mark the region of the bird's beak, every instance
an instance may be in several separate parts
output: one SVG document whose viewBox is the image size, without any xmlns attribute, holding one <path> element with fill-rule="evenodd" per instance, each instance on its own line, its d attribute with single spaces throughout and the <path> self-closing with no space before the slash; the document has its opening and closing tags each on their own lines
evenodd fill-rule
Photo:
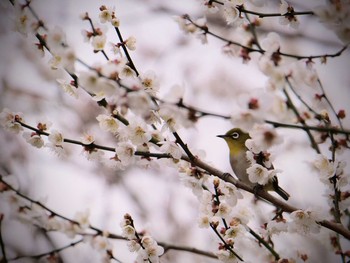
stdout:
<svg viewBox="0 0 350 263">
<path fill-rule="evenodd" d="M 225 138 L 227 136 L 225 135 L 218 135 L 215 137 Z"/>
</svg>

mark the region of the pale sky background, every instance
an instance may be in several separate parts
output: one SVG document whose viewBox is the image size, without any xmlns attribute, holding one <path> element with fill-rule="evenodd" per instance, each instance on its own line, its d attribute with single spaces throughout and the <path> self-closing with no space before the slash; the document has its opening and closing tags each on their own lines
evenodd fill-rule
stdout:
<svg viewBox="0 0 350 263">
<path fill-rule="evenodd" d="M 59 159 L 47 150 L 38 150 L 27 144 L 21 136 L 9 134 L 0 128 L 1 160 L 17 179 L 21 190 L 35 200 L 42 200 L 57 213 L 73 218 L 76 212 L 90 210 L 90 224 L 117 234 L 121 233 L 119 224 L 125 212 L 132 215 L 139 230 L 145 229 L 159 241 L 188 246 L 215 252 L 218 240 L 209 230 L 200 229 L 196 224 L 198 203 L 192 192 L 181 183 L 175 170 L 166 168 L 156 172 L 133 168 L 123 172 L 112 171 L 85 159 L 78 146 L 67 146 L 71 153 L 67 159 Z M 124 37 L 135 36 L 137 40 L 137 48 L 131 55 L 139 71 L 154 70 L 160 78 L 161 84 L 160 97 L 164 96 L 174 84 L 185 86 L 184 102 L 207 111 L 227 115 L 240 108 L 240 98 L 250 91 L 263 89 L 267 80 L 254 63 L 242 64 L 241 59 L 227 58 L 221 51 L 223 43 L 210 37 L 208 45 L 202 45 L 199 40 L 180 31 L 173 19 L 174 15 L 188 14 L 195 18 L 201 17 L 203 13 L 196 0 L 148 1 L 125 0 L 105 1 L 34 1 L 32 6 L 51 29 L 57 24 L 66 31 L 67 41 L 75 50 L 79 57 L 90 64 L 103 62 L 102 54 L 93 54 L 91 47 L 82 40 L 81 29 L 90 29 L 88 23 L 80 20 L 79 15 L 86 11 L 97 21 L 99 7 L 103 4 L 116 7 L 116 13 L 121 22 L 120 29 Z M 1 2 L 0 29 L 0 61 L 1 91 L 0 108 L 6 107 L 24 113 L 25 119 L 30 125 L 43 118 L 48 119 L 69 138 L 76 139 L 85 131 L 93 131 L 101 144 L 108 145 L 108 138 L 101 138 L 94 119 L 102 109 L 97 108 L 86 94 L 79 92 L 80 99 L 76 100 L 62 93 L 54 80 L 65 75 L 50 71 L 45 58 L 36 58 L 31 47 L 32 37 L 25 39 L 18 33 L 11 31 L 12 6 Z M 284 171 L 279 178 L 281 184 L 291 195 L 290 204 L 303 208 L 323 206 L 325 202 L 322 187 L 315 175 L 311 173 L 307 162 L 312 161 L 316 154 L 309 148 L 305 148 L 309 141 L 303 132 L 292 130 L 278 130 L 284 138 L 284 143 L 275 149 L 276 156 L 275 167 Z M 291 53 L 312 55 L 337 52 L 341 47 L 341 43 L 334 34 L 316 22 L 316 18 L 302 18 L 302 26 L 297 30 L 281 28 L 272 18 L 263 20 L 264 28 L 278 32 L 284 31 L 289 37 L 284 48 Z M 183 129 L 178 132 L 193 150 L 205 150 L 207 162 L 224 171 L 231 171 L 224 142 L 214 136 L 231 128 L 233 123 L 219 118 L 207 117 L 199 120 L 195 127 L 188 130 Z M 340 57 L 329 59 L 325 67 L 316 62 L 316 67 L 329 97 L 337 110 L 344 109 L 350 113 L 350 97 L 349 50 Z M 48 251 L 50 249 L 38 241 L 27 242 L 33 237 L 33 229 L 26 229 L 14 221 L 7 219 L 3 234 L 11 245 L 26 254 Z M 83 245 L 66 251 L 62 254 L 66 262 L 93 262 L 90 245 Z M 197 256 L 193 258 L 186 252 L 171 252 L 164 262 L 183 262 L 216 262 L 203 257 Z M 119 241 L 115 243 L 115 256 L 123 262 L 130 262 L 136 256 L 127 251 L 126 242 Z M 62 234 L 52 234 L 53 242 L 57 248 L 70 242 Z M 295 9 L 306 10 L 316 1 L 294 1 L 302 3 Z M 246 198 L 238 207 L 243 207 L 251 202 L 251 194 L 245 194 Z M 262 217 L 264 208 L 272 210 L 270 206 L 262 206 L 255 212 Z M 108 34 L 112 41 L 118 41 L 111 27 Z M 212 28 L 224 34 L 231 30 L 225 25 L 224 29 Z M 349 117 L 344 122 L 345 127 L 350 128 Z M 307 242 L 295 237 L 291 242 Z M 350 160 L 348 152 L 340 158 Z M 307 40 L 301 40 L 299 36 L 305 36 Z M 4 206 L 2 211 L 8 211 L 8 207 Z M 320 241 L 314 240 L 311 247 Z"/>
</svg>

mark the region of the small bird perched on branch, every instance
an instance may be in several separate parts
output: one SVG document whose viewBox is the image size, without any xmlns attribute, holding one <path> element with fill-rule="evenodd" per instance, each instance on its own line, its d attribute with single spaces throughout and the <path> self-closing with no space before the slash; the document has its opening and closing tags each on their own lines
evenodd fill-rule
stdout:
<svg viewBox="0 0 350 263">
<path fill-rule="evenodd" d="M 223 135 L 218 135 L 217 137 L 223 138 L 226 142 L 229 148 L 229 158 L 231 166 L 235 174 L 239 180 L 248 185 L 252 187 L 258 187 L 260 184 L 250 182 L 249 175 L 248 176 L 247 169 L 252 166 L 250 162 L 247 158 L 246 152 L 249 150 L 245 144 L 246 140 L 251 139 L 248 133 L 245 132 L 238 128 L 233 128 Z M 269 191 L 274 191 L 282 197 L 283 199 L 288 200 L 290 196 L 287 192 L 278 185 L 278 179 L 276 175 L 273 175 L 269 180 L 263 187 L 264 190 Z M 272 164 L 271 167 L 264 167 L 269 170 L 273 169 Z"/>
</svg>

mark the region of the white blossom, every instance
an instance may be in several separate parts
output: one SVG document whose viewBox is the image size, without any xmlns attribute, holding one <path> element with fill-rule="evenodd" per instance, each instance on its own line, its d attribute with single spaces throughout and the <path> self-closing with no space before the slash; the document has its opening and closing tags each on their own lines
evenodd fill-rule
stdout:
<svg viewBox="0 0 350 263">
<path fill-rule="evenodd" d="M 121 26 L 120 25 L 120 20 L 117 18 L 113 18 L 111 21 L 112 26 L 117 27 Z"/>
<path fill-rule="evenodd" d="M 171 154 L 172 157 L 176 159 L 180 159 L 182 155 L 182 151 L 181 149 L 176 143 L 169 140 L 165 141 L 158 143 L 162 145 L 159 150 L 162 152 Z"/>
<path fill-rule="evenodd" d="M 76 212 L 75 217 L 74 215 L 74 220 L 78 222 L 80 227 L 82 228 L 86 228 L 90 226 L 89 218 L 90 212 L 88 209 L 82 212 L 83 211 L 80 211 Z"/>
<path fill-rule="evenodd" d="M 9 131 L 13 132 L 17 134 L 21 131 L 23 130 L 23 129 L 22 125 L 17 121 L 23 121 L 23 114 L 18 112 L 19 113 L 11 112 L 8 108 L 4 108 L 0 114 L 0 123 L 3 128 Z"/>
<path fill-rule="evenodd" d="M 288 223 L 288 231 L 294 233 L 292 232 L 296 232 L 303 235 L 307 235 L 311 233 L 312 233 L 316 234 L 320 232 L 320 226 L 316 223 L 317 219 L 314 212 L 308 210 L 302 211 L 304 210 L 299 210 L 292 212 L 291 215 L 290 214 L 292 221 Z"/>
<path fill-rule="evenodd" d="M 144 143 L 147 143 L 152 137 L 151 133 L 148 130 L 145 124 L 141 122 L 132 122 L 127 128 L 127 129 L 129 133 L 128 135 L 130 140 L 136 145 L 140 145 Z"/>
<path fill-rule="evenodd" d="M 24 131 L 23 136 L 26 140 L 28 143 L 37 148 L 42 148 L 44 145 L 45 144 L 43 139 L 42 138 L 38 133 L 32 132 L 25 132 Z"/>
<path fill-rule="evenodd" d="M 198 226 L 201 228 L 209 228 L 210 224 L 210 217 L 207 215 L 202 215 L 202 217 L 201 215 L 197 221 L 198 221 Z"/>
<path fill-rule="evenodd" d="M 123 227 L 122 230 L 122 235 L 128 239 L 134 239 L 136 237 L 135 234 L 136 232 L 134 228 L 130 225 L 127 225 Z"/>
<path fill-rule="evenodd" d="M 126 65 L 124 65 L 121 69 L 119 73 L 119 75 L 120 79 L 133 78 L 137 77 L 136 76 L 136 72 L 130 67 Z"/>
<path fill-rule="evenodd" d="M 318 154 L 316 158 L 312 164 L 313 166 L 319 174 L 320 176 L 320 180 L 325 183 L 328 184 L 331 177 L 335 175 L 335 168 L 334 163 L 329 160 L 324 156 L 320 154 Z"/>
<path fill-rule="evenodd" d="M 130 252 L 136 252 L 140 250 L 141 246 L 136 240 L 132 239 L 133 240 L 129 240 L 127 243 L 127 246 Z"/>
<path fill-rule="evenodd" d="M 91 41 L 94 51 L 99 51 L 103 50 L 106 43 L 106 36 L 104 35 L 98 35 L 91 37 L 92 39 L 92 43 Z"/>
<path fill-rule="evenodd" d="M 107 237 L 99 235 L 93 237 L 90 242 L 91 246 L 101 253 L 105 253 L 107 250 L 111 250 L 112 248 L 112 246 Z"/>
<path fill-rule="evenodd" d="M 237 5 L 239 5 L 243 4 L 244 1 L 242 0 L 232 0 L 230 1 L 225 1 L 224 4 L 223 14 L 227 24 L 232 25 L 240 25 L 242 19 L 239 17 L 240 13 L 238 9 L 237 10 Z"/>
<path fill-rule="evenodd" d="M 288 227 L 288 224 L 286 222 L 282 221 L 271 220 L 273 221 L 269 221 L 266 228 L 267 228 L 267 230 L 270 235 L 275 234 L 277 234 L 281 232 L 286 232 Z"/>
<path fill-rule="evenodd" d="M 277 51 L 280 47 L 280 37 L 277 33 L 273 32 L 271 32 L 265 37 L 267 38 L 262 39 L 261 44 L 261 46 L 267 53 L 272 54 L 272 53 Z"/>
<path fill-rule="evenodd" d="M 65 151 L 63 147 L 64 138 L 62 134 L 56 130 L 51 130 L 51 132 L 49 136 L 48 137 L 49 143 L 45 144 L 45 146 L 52 150 L 55 153 L 59 156 L 63 156 L 65 155 Z"/>
<path fill-rule="evenodd" d="M 46 39 L 46 41 L 50 50 L 52 50 L 56 51 L 64 48 L 64 46 L 62 46 L 66 44 L 66 36 L 64 32 L 61 27 L 57 26 L 56 25 L 53 29 L 49 30 Z"/>
<path fill-rule="evenodd" d="M 298 28 L 299 24 L 299 22 L 296 16 L 294 15 L 286 15 L 288 16 L 283 16 L 279 18 L 279 23 L 282 25 L 288 25 L 293 28 L 296 29 Z M 283 15 L 290 12 L 291 10 L 295 10 L 284 0 L 281 0 L 280 10 L 280 14 Z"/>
<path fill-rule="evenodd" d="M 221 217 L 223 218 L 227 218 L 231 212 L 232 211 L 232 207 L 229 205 L 225 203 L 222 202 L 219 204 L 218 211 L 216 214 L 216 215 Z"/>
<path fill-rule="evenodd" d="M 136 38 L 132 36 L 131 36 L 125 40 L 125 44 L 128 49 L 132 51 L 136 50 Z"/>
<path fill-rule="evenodd" d="M 186 33 L 193 33 L 197 31 L 199 29 L 196 26 L 182 16 L 174 16 L 174 19 L 177 23 L 180 29 Z"/>
<path fill-rule="evenodd" d="M 101 129 L 112 133 L 115 134 L 118 130 L 119 126 L 119 122 L 112 116 L 104 114 L 101 114 L 96 117 L 96 118 L 99 122 L 99 127 L 100 125 Z"/>
<path fill-rule="evenodd" d="M 81 136 L 80 140 L 83 144 L 88 145 L 94 143 L 95 139 L 93 135 L 88 133 L 84 133 L 82 137 Z"/>
<path fill-rule="evenodd" d="M 255 145 L 259 145 L 260 146 L 262 150 L 266 150 L 275 145 L 281 144 L 283 141 L 281 137 L 277 134 L 276 129 L 275 129 L 271 126 L 266 124 L 262 124 L 258 125 L 254 125 L 253 129 L 249 132 L 250 135 L 254 141 Z"/>
<path fill-rule="evenodd" d="M 251 167 L 247 168 L 247 172 L 249 177 L 249 180 L 253 183 L 257 183 L 261 185 L 265 185 L 275 174 L 276 173 L 275 170 L 269 170 L 262 166 L 262 165 L 254 163 Z"/>
<path fill-rule="evenodd" d="M 145 91 L 141 90 L 140 91 L 130 92 L 127 94 L 128 104 L 130 108 L 135 114 L 143 116 L 143 117 L 148 115 L 150 111 L 150 110 L 154 109 L 150 96 L 145 92 Z"/>
<path fill-rule="evenodd" d="M 64 91 L 65 92 L 71 96 L 77 99 L 78 97 L 77 88 L 69 82 L 63 79 L 58 79 L 56 80 L 59 84 L 59 85 Z"/>
<path fill-rule="evenodd" d="M 115 14 L 115 7 L 109 7 L 103 6 L 99 9 L 102 9 L 100 13 L 99 14 L 99 18 L 101 23 L 111 22 Z"/>
<path fill-rule="evenodd" d="M 156 95 L 159 89 L 159 82 L 157 78 L 157 77 L 153 71 L 147 71 L 139 76 L 145 91 L 151 95 L 154 96 Z"/>
<path fill-rule="evenodd" d="M 26 8 L 22 8 L 20 4 L 16 1 L 15 4 L 15 15 L 14 26 L 14 30 L 20 33 L 26 37 L 30 28 L 30 24 L 33 22 L 31 17 L 29 16 L 28 9 Z"/>
<path fill-rule="evenodd" d="M 233 253 L 228 250 L 222 249 L 220 249 L 216 254 L 220 262 L 227 263 L 236 263 L 241 262 Z"/>
<path fill-rule="evenodd" d="M 127 142 L 119 142 L 118 145 L 115 150 L 117 157 L 121 162 L 122 164 L 126 166 L 130 164 L 134 159 L 135 148 L 131 143 Z"/>
<path fill-rule="evenodd" d="M 82 232 L 82 228 L 77 224 L 69 221 L 63 221 L 63 227 L 62 232 L 66 234 L 68 238 L 73 238 L 78 234 Z"/>
<path fill-rule="evenodd" d="M 239 192 L 237 188 L 233 184 L 225 182 L 223 182 L 220 184 L 220 188 L 223 194 L 225 194 L 221 197 L 232 207 L 236 206 L 238 199 L 239 199 L 243 198 L 242 194 Z M 223 186 L 223 187 L 221 186 L 222 184 Z"/>
</svg>

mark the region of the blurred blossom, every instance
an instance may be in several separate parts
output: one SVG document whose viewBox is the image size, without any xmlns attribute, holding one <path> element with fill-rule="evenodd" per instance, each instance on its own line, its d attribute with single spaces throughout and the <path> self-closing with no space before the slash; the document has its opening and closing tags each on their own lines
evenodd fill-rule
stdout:
<svg viewBox="0 0 350 263">
<path fill-rule="evenodd" d="M 78 97 L 77 88 L 70 83 L 72 82 L 69 82 L 63 79 L 58 79 L 55 81 L 57 81 L 59 85 L 63 90 L 64 92 L 73 97 L 77 99 Z"/>
<path fill-rule="evenodd" d="M 167 153 L 171 154 L 172 157 L 176 159 L 180 159 L 182 155 L 182 151 L 180 147 L 174 142 L 167 140 L 168 141 L 163 141 L 158 144 L 160 144 L 162 145 L 159 150 L 164 153 Z"/>
<path fill-rule="evenodd" d="M 120 142 L 115 150 L 117 157 L 121 162 L 122 164 L 126 166 L 130 164 L 134 159 L 135 148 L 131 143 L 127 142 Z"/>
<path fill-rule="evenodd" d="M 98 36 L 93 36 L 92 39 L 92 43 L 91 41 L 94 51 L 100 51 L 104 49 L 106 42 L 106 36 L 104 35 L 96 35 Z"/>
<path fill-rule="evenodd" d="M 276 129 L 271 126 L 272 125 L 264 124 L 257 124 L 250 130 L 249 134 L 254 141 L 256 145 L 260 145 L 261 149 L 266 150 L 273 146 L 283 143 L 283 139 L 277 134 Z"/>
<path fill-rule="evenodd" d="M 294 29 L 296 29 L 298 28 L 300 23 L 299 22 L 296 16 L 291 14 L 292 13 L 294 12 L 294 8 L 290 5 L 284 0 L 281 0 L 280 9 L 280 14 L 285 16 L 280 17 L 279 20 L 280 24 L 283 25 L 288 25 Z M 286 14 L 288 15 L 285 15 Z"/>
<path fill-rule="evenodd" d="M 137 76 L 135 71 L 130 67 L 126 65 L 125 65 L 123 66 L 122 66 L 120 71 L 119 74 L 120 79 L 133 78 L 135 78 Z"/>
<path fill-rule="evenodd" d="M 119 121 L 118 121 L 112 116 L 104 114 L 101 114 L 96 117 L 102 130 L 104 130 L 110 132 L 114 134 L 118 131 L 119 125 Z"/>
<path fill-rule="evenodd" d="M 63 49 L 64 49 L 64 45 L 67 45 L 66 40 L 66 36 L 62 28 L 58 26 L 53 27 L 55 28 L 49 30 L 46 38 L 47 44 L 50 49 L 50 50 L 57 51 Z"/>
<path fill-rule="evenodd" d="M 224 5 L 223 14 L 225 19 L 227 23 L 227 24 L 237 26 L 241 25 L 243 23 L 243 19 L 239 16 L 240 14 L 239 10 L 237 8 L 238 5 L 242 5 L 244 2 L 243 0 L 226 0 L 224 1 Z"/>
<path fill-rule="evenodd" d="M 153 96 L 155 96 L 157 93 L 159 89 L 159 81 L 154 71 L 147 71 L 139 76 L 142 84 L 146 92 Z"/>
<path fill-rule="evenodd" d="M 136 50 L 136 38 L 132 36 L 128 37 L 125 41 L 125 44 L 128 49 L 132 51 Z"/>
<path fill-rule="evenodd" d="M 37 148 L 42 148 L 44 145 L 45 144 L 44 141 L 40 135 L 34 132 L 23 132 L 23 136 L 28 143 Z"/>
<path fill-rule="evenodd" d="M 316 223 L 317 219 L 317 218 L 314 212 L 308 210 L 302 211 L 304 210 L 299 210 L 292 212 L 291 215 L 290 214 L 292 221 L 288 223 L 288 231 L 292 233 L 296 232 L 303 235 L 316 234 L 320 232 L 320 226 Z"/>
<path fill-rule="evenodd" d="M 88 145 L 94 143 L 95 139 L 93 135 L 86 133 L 84 133 L 82 137 L 81 136 L 80 141 L 84 144 Z"/>
<path fill-rule="evenodd" d="M 335 170 L 334 163 L 328 159 L 324 156 L 320 154 L 316 156 L 316 158 L 312 164 L 313 166 L 319 174 L 320 176 L 320 180 L 324 182 L 325 183 L 329 183 L 329 178 L 335 175 Z"/>
<path fill-rule="evenodd" d="M 272 53 L 278 51 L 278 50 L 280 47 L 280 37 L 277 33 L 273 32 L 271 32 L 267 34 L 267 35 L 261 42 L 261 46 L 266 52 L 271 54 Z"/>
<path fill-rule="evenodd" d="M 23 114 L 19 112 L 18 113 L 14 112 L 11 112 L 9 109 L 5 108 L 1 111 L 0 116 L 0 123 L 2 127 L 9 131 L 13 132 L 17 134 L 21 131 L 23 130 L 23 128 L 20 123 L 16 122 L 19 121 L 23 121 Z"/>
</svg>

